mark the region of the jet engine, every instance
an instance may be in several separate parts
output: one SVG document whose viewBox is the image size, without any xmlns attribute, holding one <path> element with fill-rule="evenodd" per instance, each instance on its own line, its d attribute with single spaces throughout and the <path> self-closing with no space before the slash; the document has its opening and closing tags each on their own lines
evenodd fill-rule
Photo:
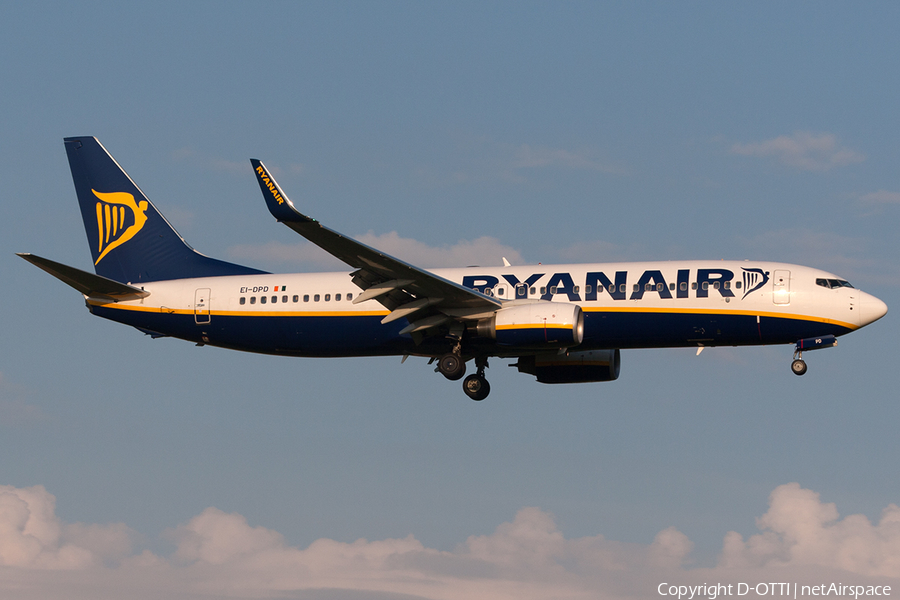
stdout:
<svg viewBox="0 0 900 600">
<path fill-rule="evenodd" d="M 519 372 L 535 375 L 538 381 L 542 383 L 571 383 L 611 381 L 618 378 L 620 369 L 620 353 L 618 349 L 572 352 L 565 354 L 548 353 L 519 357 L 518 362 L 512 366 L 516 366 Z"/>
<path fill-rule="evenodd" d="M 545 348 L 565 348 L 576 346 L 582 342 L 584 331 L 584 318 L 581 308 L 575 304 L 548 302 L 536 302 L 500 308 L 491 318 L 478 321 L 477 332 L 479 336 L 494 339 L 499 346 L 540 349 Z"/>
</svg>

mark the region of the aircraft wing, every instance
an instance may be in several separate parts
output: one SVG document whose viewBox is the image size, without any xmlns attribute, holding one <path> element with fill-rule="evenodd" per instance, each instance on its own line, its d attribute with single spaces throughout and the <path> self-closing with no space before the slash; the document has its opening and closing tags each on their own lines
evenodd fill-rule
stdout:
<svg viewBox="0 0 900 600">
<path fill-rule="evenodd" d="M 147 297 L 150 293 L 138 288 L 98 275 L 75 268 L 28 253 L 17 253 L 17 255 L 52 275 L 83 294 L 89 297 L 117 302 L 128 300 L 134 300 Z"/>
<path fill-rule="evenodd" d="M 501 301 L 426 271 L 357 241 L 322 225 L 318 221 L 299 212 L 283 192 L 260 160 L 250 159 L 269 211 L 276 219 L 356 270 L 352 274 L 353 282 L 363 290 L 353 302 L 376 299 L 392 312 L 383 322 L 388 322 L 406 316 L 411 322 L 412 331 L 418 331 L 441 324 L 451 319 L 440 320 L 439 315 L 451 315 L 456 318 L 476 318 L 485 313 L 492 313 L 501 306 Z"/>
</svg>

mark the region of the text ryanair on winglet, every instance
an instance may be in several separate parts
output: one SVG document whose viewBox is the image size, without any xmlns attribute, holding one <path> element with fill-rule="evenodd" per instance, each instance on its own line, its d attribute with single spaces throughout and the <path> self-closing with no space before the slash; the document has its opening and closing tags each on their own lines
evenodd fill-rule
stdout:
<svg viewBox="0 0 900 600">
<path fill-rule="evenodd" d="M 279 203 L 277 204 L 283 204 L 284 200 L 283 198 L 272 181 L 269 175 L 262 166 L 258 166 L 256 170 L 262 180 L 266 185 L 269 190 L 272 194 L 274 199 Z"/>
</svg>

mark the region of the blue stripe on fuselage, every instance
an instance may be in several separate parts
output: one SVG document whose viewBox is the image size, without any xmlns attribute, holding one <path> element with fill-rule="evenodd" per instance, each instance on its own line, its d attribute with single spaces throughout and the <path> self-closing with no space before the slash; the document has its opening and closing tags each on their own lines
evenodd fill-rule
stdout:
<svg viewBox="0 0 900 600">
<path fill-rule="evenodd" d="M 449 350 L 449 342 L 441 336 L 426 338 L 417 346 L 410 335 L 399 335 L 400 330 L 408 324 L 405 318 L 382 326 L 380 315 L 304 316 L 270 316 L 212 315 L 209 324 L 196 324 L 193 314 L 166 314 L 158 312 L 129 310 L 114 305 L 90 306 L 94 314 L 108 319 L 177 338 L 240 350 L 271 354 L 316 357 L 399 355 L 406 354 L 440 354 Z M 678 347 L 729 345 L 752 345 L 792 343 L 799 339 L 830 334 L 842 335 L 852 330 L 840 325 L 802 318 L 695 312 L 607 311 L 585 310 L 585 336 L 579 349 Z M 474 339 L 479 349 L 500 355 L 514 354 L 514 348 L 498 347 L 488 340 Z"/>
</svg>

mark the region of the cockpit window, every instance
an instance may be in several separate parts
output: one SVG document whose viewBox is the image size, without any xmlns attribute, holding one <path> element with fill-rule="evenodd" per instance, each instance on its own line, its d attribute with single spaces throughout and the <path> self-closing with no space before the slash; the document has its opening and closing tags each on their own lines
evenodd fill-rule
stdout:
<svg viewBox="0 0 900 600">
<path fill-rule="evenodd" d="M 817 278 L 815 283 L 819 286 L 825 287 L 831 289 L 839 288 L 843 287 L 854 288 L 849 282 L 845 280 L 833 279 Z"/>
</svg>

